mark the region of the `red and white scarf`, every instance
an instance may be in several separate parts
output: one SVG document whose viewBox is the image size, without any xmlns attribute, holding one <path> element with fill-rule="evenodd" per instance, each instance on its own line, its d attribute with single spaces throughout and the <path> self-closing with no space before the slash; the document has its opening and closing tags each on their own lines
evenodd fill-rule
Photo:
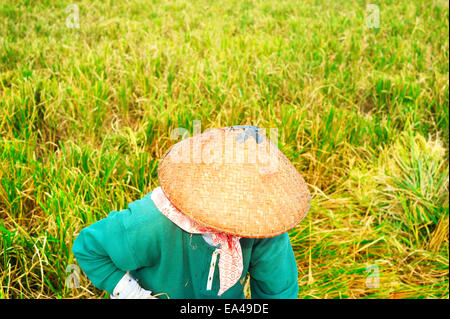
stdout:
<svg viewBox="0 0 450 319">
<path fill-rule="evenodd" d="M 219 251 L 220 255 L 219 264 L 219 268 L 220 288 L 218 294 L 220 296 L 231 287 L 234 286 L 241 276 L 243 269 L 243 262 L 241 246 L 239 241 L 240 237 L 235 236 L 222 233 L 201 225 L 180 212 L 168 199 L 163 192 L 161 187 L 157 187 L 151 194 L 151 198 L 160 212 L 163 214 L 179 227 L 188 233 L 199 234 L 211 234 L 211 239 L 216 247 L 220 244 Z"/>
</svg>

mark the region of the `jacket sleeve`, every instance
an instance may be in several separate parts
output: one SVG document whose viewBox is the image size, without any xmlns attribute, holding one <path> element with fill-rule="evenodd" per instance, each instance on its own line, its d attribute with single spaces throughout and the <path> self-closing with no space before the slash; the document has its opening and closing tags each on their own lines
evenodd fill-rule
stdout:
<svg viewBox="0 0 450 319">
<path fill-rule="evenodd" d="M 97 288 L 105 290 L 111 294 L 117 284 L 127 271 L 135 270 L 141 267 L 151 265 L 155 258 L 156 251 L 154 242 L 152 240 L 152 217 L 155 213 L 148 204 L 148 200 L 152 200 L 148 197 L 134 202 L 129 205 L 127 209 L 120 211 L 113 211 L 105 218 L 83 229 L 77 237 L 73 244 L 72 251 L 79 265 L 88 278 Z M 146 253 L 138 255 L 137 251 Z"/>
<path fill-rule="evenodd" d="M 250 286 L 252 299 L 297 299 L 299 290 L 298 285 L 298 272 L 295 258 L 288 234 L 285 233 L 276 237 L 256 240 L 252 252 L 249 269 L 250 275 Z"/>
</svg>

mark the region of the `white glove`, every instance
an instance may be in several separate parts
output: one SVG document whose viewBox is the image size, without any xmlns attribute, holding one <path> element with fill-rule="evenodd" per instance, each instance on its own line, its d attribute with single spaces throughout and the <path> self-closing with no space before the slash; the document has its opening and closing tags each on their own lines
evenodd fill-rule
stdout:
<svg viewBox="0 0 450 319">
<path fill-rule="evenodd" d="M 118 283 L 115 288 L 112 295 L 111 294 L 111 299 L 158 299 L 152 295 L 150 290 L 146 290 L 139 285 L 136 279 L 130 276 L 128 272 L 127 272 Z"/>
</svg>

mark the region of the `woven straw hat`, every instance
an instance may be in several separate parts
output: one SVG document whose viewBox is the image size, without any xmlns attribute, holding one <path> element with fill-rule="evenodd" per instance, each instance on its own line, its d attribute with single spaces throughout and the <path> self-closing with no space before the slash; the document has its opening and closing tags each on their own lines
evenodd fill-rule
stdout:
<svg viewBox="0 0 450 319">
<path fill-rule="evenodd" d="M 304 180 L 291 163 L 265 135 L 261 129 L 251 126 L 234 126 L 218 129 L 213 129 L 178 142 L 168 150 L 160 162 L 158 172 L 161 187 L 165 195 L 178 210 L 199 223 L 215 230 L 241 237 L 263 238 L 276 236 L 290 230 L 305 217 L 310 206 L 310 194 Z"/>
</svg>

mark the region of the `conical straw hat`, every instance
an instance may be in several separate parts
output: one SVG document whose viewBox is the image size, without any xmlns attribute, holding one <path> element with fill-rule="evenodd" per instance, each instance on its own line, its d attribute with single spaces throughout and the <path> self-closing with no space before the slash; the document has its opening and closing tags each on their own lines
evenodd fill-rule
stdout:
<svg viewBox="0 0 450 319">
<path fill-rule="evenodd" d="M 249 126 L 237 126 L 211 130 L 183 140 L 174 145 L 164 156 L 160 162 L 158 172 L 161 189 L 174 206 L 184 214 L 203 225 L 222 232 L 242 237 L 260 238 L 276 236 L 290 230 L 305 217 L 310 206 L 310 194 L 304 180 L 291 163 L 265 135 L 260 129 Z"/>
</svg>

